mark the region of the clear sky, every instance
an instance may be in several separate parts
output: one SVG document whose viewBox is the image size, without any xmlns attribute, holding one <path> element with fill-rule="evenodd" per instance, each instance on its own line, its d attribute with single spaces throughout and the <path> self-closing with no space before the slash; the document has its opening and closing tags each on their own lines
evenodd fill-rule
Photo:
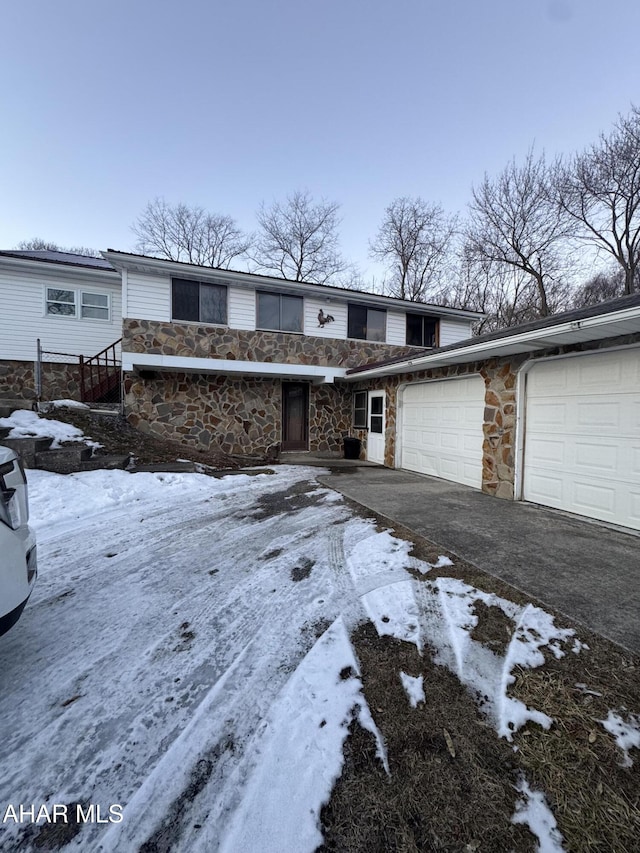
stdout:
<svg viewBox="0 0 640 853">
<path fill-rule="evenodd" d="M 245 230 L 255 229 L 255 208 L 301 188 L 341 204 L 343 251 L 365 274 L 374 270 L 367 253 L 387 204 L 403 194 L 440 202 L 448 212 L 464 212 L 473 182 L 500 171 L 512 157 L 523 158 L 531 145 L 551 156 L 585 147 L 640 99 L 640 0 L 295 0 L 6 0 L 2 9 L 0 176 L 0 248 L 13 248 L 19 240 L 39 236 L 62 244 L 131 250 L 135 242 L 130 226 L 149 200 L 158 196 L 233 216 Z"/>
</svg>

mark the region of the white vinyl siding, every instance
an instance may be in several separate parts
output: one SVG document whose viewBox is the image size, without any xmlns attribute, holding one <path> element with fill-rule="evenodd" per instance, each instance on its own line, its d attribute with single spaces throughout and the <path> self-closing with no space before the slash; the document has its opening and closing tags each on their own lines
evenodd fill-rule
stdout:
<svg viewBox="0 0 640 853">
<path fill-rule="evenodd" d="M 230 328 L 242 330 L 255 330 L 256 326 L 256 297 L 255 290 L 240 288 L 229 286 L 228 291 L 228 324 Z"/>
<path fill-rule="evenodd" d="M 0 270 L 0 360 L 16 360 L 33 361 L 36 356 L 36 341 L 39 337 L 44 350 L 91 356 L 112 344 L 122 336 L 121 290 L 120 275 L 98 276 L 83 271 L 49 270 L 27 270 L 18 271 Z M 110 319 L 84 319 L 79 316 L 58 316 L 46 314 L 46 288 L 75 291 L 79 301 L 81 292 L 110 295 Z"/>
<path fill-rule="evenodd" d="M 327 338 L 346 339 L 347 333 L 347 305 L 321 299 L 305 297 L 304 304 L 304 331 L 305 335 Z M 331 322 L 327 322 L 323 327 L 319 327 L 318 315 L 321 309 L 324 315 L 330 315 L 335 319 Z"/>
<path fill-rule="evenodd" d="M 484 380 L 477 374 L 468 377 L 411 384 L 405 387 L 402 393 L 402 423 L 400 439 L 400 467 L 413 471 L 468 485 L 480 489 L 482 482 L 482 465 L 483 423 L 485 392 Z"/>
<path fill-rule="evenodd" d="M 387 343 L 393 345 L 404 346 L 406 343 L 406 314 L 402 312 L 387 311 Z"/>
<path fill-rule="evenodd" d="M 448 318 L 441 318 L 439 326 L 439 346 L 444 347 L 472 337 L 472 327 L 470 321 L 460 321 Z"/>
<path fill-rule="evenodd" d="M 624 350 L 587 354 L 534 364 L 526 377 L 525 446 L 523 477 L 523 496 L 525 500 L 640 530 L 640 348 Z"/>
<path fill-rule="evenodd" d="M 171 318 L 171 280 L 169 275 L 151 275 L 128 271 L 127 276 L 127 303 L 124 309 L 126 318 L 151 320 L 163 322 L 169 322 Z"/>
</svg>

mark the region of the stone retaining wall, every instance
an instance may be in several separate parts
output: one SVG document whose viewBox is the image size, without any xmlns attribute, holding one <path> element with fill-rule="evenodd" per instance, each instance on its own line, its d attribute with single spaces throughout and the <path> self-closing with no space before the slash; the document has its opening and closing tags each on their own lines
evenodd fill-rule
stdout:
<svg viewBox="0 0 640 853">
<path fill-rule="evenodd" d="M 67 399 L 80 400 L 80 379 L 79 366 L 76 364 L 45 362 L 42 365 L 42 391 L 41 400 L 46 401 L 58 399 Z M 0 399 L 9 400 L 19 400 L 36 401 L 35 367 L 34 362 L 22 361 L 1 361 L 0 366 Z"/>
</svg>

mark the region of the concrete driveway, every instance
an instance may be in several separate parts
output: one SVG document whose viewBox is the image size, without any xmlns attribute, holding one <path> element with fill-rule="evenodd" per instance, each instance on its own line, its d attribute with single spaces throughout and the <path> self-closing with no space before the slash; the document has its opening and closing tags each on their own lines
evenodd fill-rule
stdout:
<svg viewBox="0 0 640 853">
<path fill-rule="evenodd" d="M 435 478 L 379 467 L 354 467 L 337 467 L 323 482 L 356 502 L 405 526 L 487 572 L 498 577 L 634 652 L 640 653 L 640 536 L 531 504 L 495 499 L 471 488 Z"/>
</svg>

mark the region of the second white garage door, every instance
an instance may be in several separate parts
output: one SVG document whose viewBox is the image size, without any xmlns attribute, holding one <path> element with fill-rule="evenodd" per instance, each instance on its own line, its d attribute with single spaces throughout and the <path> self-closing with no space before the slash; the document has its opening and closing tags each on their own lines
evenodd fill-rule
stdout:
<svg viewBox="0 0 640 853">
<path fill-rule="evenodd" d="M 402 397 L 402 424 L 400 438 L 401 467 L 406 469 L 481 488 L 482 476 L 482 465 L 483 423 L 485 388 L 484 380 L 478 375 L 461 378 L 412 384 L 405 387 Z"/>
<path fill-rule="evenodd" d="M 640 530 L 640 349 L 634 349 L 588 354 L 536 364 L 527 375 L 523 498 L 527 500 Z"/>
</svg>

